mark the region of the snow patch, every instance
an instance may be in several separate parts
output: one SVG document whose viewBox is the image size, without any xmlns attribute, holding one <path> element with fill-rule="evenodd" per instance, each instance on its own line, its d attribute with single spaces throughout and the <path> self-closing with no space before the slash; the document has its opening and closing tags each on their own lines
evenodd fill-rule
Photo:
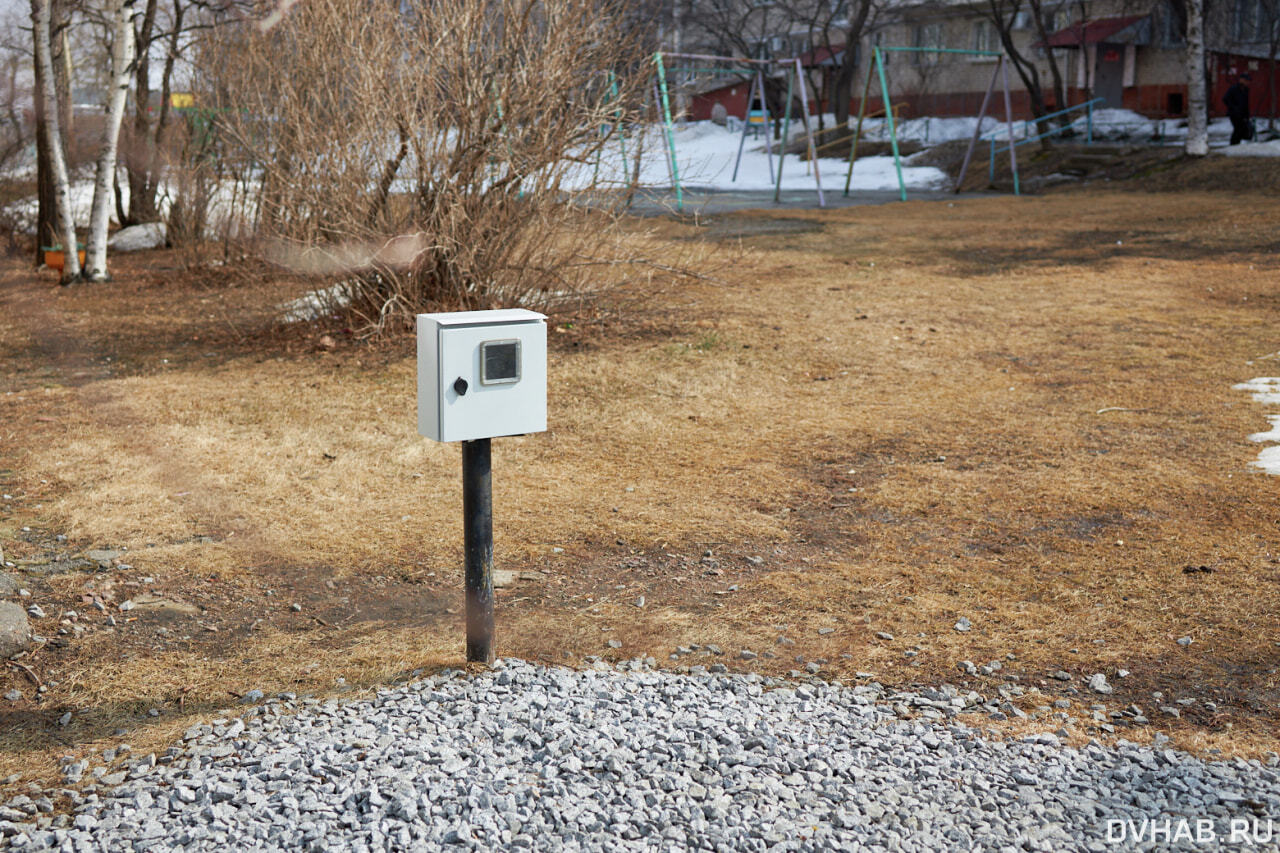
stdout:
<svg viewBox="0 0 1280 853">
<path fill-rule="evenodd" d="M 1280 377 L 1259 377 L 1232 386 L 1234 390 L 1242 390 L 1251 392 L 1254 400 L 1265 405 L 1280 405 Z M 1250 467 L 1259 469 L 1268 474 L 1280 476 L 1280 444 L 1274 444 L 1259 452 L 1257 459 L 1250 463 Z M 1280 442 L 1280 415 L 1269 415 L 1267 418 L 1272 427 L 1269 431 L 1250 434 L 1249 439 L 1255 442 Z"/>
<path fill-rule="evenodd" d="M 152 222 L 126 227 L 117 232 L 108 241 L 108 248 L 117 252 L 128 252 L 162 248 L 167 240 L 167 225 L 162 222 Z"/>
<path fill-rule="evenodd" d="M 770 172 L 770 158 L 763 136 L 747 137 L 735 180 L 734 166 L 742 136 L 724 127 L 705 121 L 676 125 L 672 134 L 676 156 L 675 167 L 683 187 L 712 190 L 773 190 L 776 185 L 776 171 Z M 624 160 L 619 140 L 610 141 L 598 160 L 580 164 L 566 176 L 565 189 L 585 189 L 595 183 L 601 186 L 627 186 L 631 181 L 636 148 L 642 148 L 639 179 L 640 187 L 672 187 L 671 163 L 664 126 L 650 125 L 625 137 L 626 156 Z M 899 189 L 892 156 L 859 158 L 855 165 L 851 189 L 869 191 Z M 816 189 L 812 163 L 788 154 L 783 163 L 782 190 Z M 903 167 L 903 179 L 908 190 L 932 190 L 947 186 L 947 174 L 934 167 Z M 825 192 L 843 188 L 848 160 L 821 157 L 816 161 Z M 795 121 L 786 135 L 793 143 L 804 136 L 803 123 Z M 773 168 L 777 170 L 780 141 L 770 138 Z"/>
<path fill-rule="evenodd" d="M 38 200 L 35 195 L 21 200 L 10 203 L 3 208 L 4 217 L 14 223 L 15 230 L 25 234 L 34 235 L 36 231 L 36 223 L 38 211 Z M 69 186 L 73 219 L 78 222 L 87 222 L 92 205 L 93 183 L 91 179 L 72 180 Z"/>
<path fill-rule="evenodd" d="M 253 208 L 248 200 L 257 183 L 240 184 L 231 180 L 223 180 L 213 187 L 209 205 L 205 238 L 217 240 L 225 236 L 236 236 L 246 229 L 246 223 L 252 221 Z M 21 233 L 35 235 L 38 204 L 36 195 L 10 203 L 0 209 L 0 216 L 14 224 L 14 228 Z M 94 186 L 92 178 L 80 176 L 72 180 L 70 187 L 72 215 L 74 220 L 83 227 L 88 221 L 92 205 Z M 161 217 L 166 219 L 177 193 L 175 187 L 167 180 L 162 180 L 157 193 L 157 206 Z M 122 205 L 127 208 L 129 203 L 129 190 L 126 176 L 122 170 L 119 177 Z"/>
<path fill-rule="evenodd" d="M 1273 445 L 1262 450 L 1258 455 L 1258 459 L 1250 463 L 1250 467 L 1259 469 L 1268 474 L 1275 475 L 1280 475 L 1280 445 Z"/>
<path fill-rule="evenodd" d="M 276 306 L 282 313 L 282 318 L 285 323 L 308 322 L 330 314 L 339 309 L 349 305 L 354 297 L 354 286 L 352 282 L 341 282 L 329 288 L 311 291 L 296 299 Z"/>
<path fill-rule="evenodd" d="M 1247 142 L 1221 149 L 1221 153 L 1226 156 L 1239 157 L 1280 157 L 1280 139 L 1263 142 Z"/>
<path fill-rule="evenodd" d="M 1240 390 L 1252 392 L 1254 401 L 1265 405 L 1280 404 L 1280 377 L 1257 377 L 1246 382 L 1234 385 L 1232 390 Z"/>
<path fill-rule="evenodd" d="M 1270 415 L 1267 420 L 1273 425 L 1269 431 L 1250 434 L 1249 439 L 1255 442 L 1271 442 L 1280 443 L 1280 415 Z"/>
</svg>

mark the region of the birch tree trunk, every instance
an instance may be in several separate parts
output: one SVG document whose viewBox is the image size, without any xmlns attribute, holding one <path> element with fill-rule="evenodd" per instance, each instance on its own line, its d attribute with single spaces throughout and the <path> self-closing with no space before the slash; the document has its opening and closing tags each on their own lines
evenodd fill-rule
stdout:
<svg viewBox="0 0 1280 853">
<path fill-rule="evenodd" d="M 135 59 L 134 19 L 137 0 L 113 0 L 114 25 L 111 65 L 111 82 L 102 142 L 96 166 L 95 182 L 86 249 L 86 278 L 91 281 L 104 281 L 109 279 L 106 254 L 108 224 L 113 205 L 114 176 L 116 171 L 119 136 Z"/>
<path fill-rule="evenodd" d="M 74 73 L 69 35 L 72 15 L 71 3 L 64 0 L 50 0 L 50 44 L 52 49 L 51 60 L 54 66 L 59 112 L 60 127 L 65 154 L 69 162 L 74 160 L 75 123 L 74 118 L 73 83 Z"/>
<path fill-rule="evenodd" d="M 1188 129 L 1185 151 L 1188 156 L 1205 157 L 1209 152 L 1207 120 L 1208 109 L 1205 78 L 1204 9 L 1204 0 L 1186 0 L 1186 71 L 1188 91 Z"/>
<path fill-rule="evenodd" d="M 64 284 L 80 278 L 81 270 L 79 265 L 74 221 L 72 217 L 69 178 L 59 124 L 55 74 L 52 62 L 50 34 L 51 0 L 31 0 L 34 58 L 41 89 L 36 96 L 42 101 L 46 130 L 44 137 L 46 148 L 46 158 L 53 173 L 54 205 L 65 259 L 62 278 Z"/>
</svg>

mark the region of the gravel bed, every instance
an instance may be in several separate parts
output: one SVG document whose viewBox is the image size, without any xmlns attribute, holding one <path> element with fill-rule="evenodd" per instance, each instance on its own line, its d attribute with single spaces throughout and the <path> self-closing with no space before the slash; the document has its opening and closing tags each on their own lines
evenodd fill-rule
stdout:
<svg viewBox="0 0 1280 853">
<path fill-rule="evenodd" d="M 700 671 L 684 676 L 628 661 L 617 670 L 570 670 L 507 660 L 480 676 L 453 671 L 387 690 L 361 701 L 271 700 L 244 716 L 193 727 L 166 755 L 135 759 L 120 778 L 105 777 L 81 793 L 69 826 L 40 828 L 23 798 L 1 809 L 0 842 L 23 850 L 303 850 L 326 851 L 420 850 L 457 845 L 488 849 L 733 850 L 1027 850 L 1204 849 L 1208 831 L 1224 844 L 1233 829 L 1250 820 L 1248 849 L 1273 849 L 1280 835 L 1267 839 L 1267 816 L 1280 816 L 1280 774 L 1272 761 L 1204 761 L 1178 752 L 1128 744 L 1067 748 L 1049 732 L 1014 741 L 994 740 L 953 720 L 902 719 L 906 705 L 930 707 L 949 716 L 973 703 L 952 688 L 888 696 L 877 683 L 853 687 Z"/>
</svg>

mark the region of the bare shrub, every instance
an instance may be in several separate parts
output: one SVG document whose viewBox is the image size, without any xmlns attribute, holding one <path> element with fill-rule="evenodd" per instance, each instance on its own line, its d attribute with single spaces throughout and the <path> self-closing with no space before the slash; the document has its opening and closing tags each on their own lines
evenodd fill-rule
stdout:
<svg viewBox="0 0 1280 853">
<path fill-rule="evenodd" d="M 275 27 L 244 26 L 226 32 L 203 67 L 217 70 L 207 85 L 218 100 L 225 160 L 240 164 L 255 197 L 256 235 L 271 244 L 270 256 L 298 271 L 354 284 L 353 308 L 374 332 L 402 325 L 421 310 L 488 308 L 500 305 L 548 306 L 608 279 L 634 260 L 597 194 L 589 212 L 576 202 L 592 182 L 594 157 L 617 122 L 628 120 L 644 71 L 606 0 L 409 0 L 395 4 L 340 0 L 311 0 L 296 6 Z"/>
<path fill-rule="evenodd" d="M 167 179 L 160 190 L 161 207 L 167 209 L 168 242 L 173 247 L 186 250 L 194 257 L 198 257 L 209 237 L 217 233 L 215 204 L 220 180 L 225 170 L 217 154 L 213 133 L 210 127 L 212 113 L 207 110 L 190 114 L 185 120 L 166 129 L 164 137 L 166 148 L 153 156 L 153 163 L 162 162 Z"/>
<path fill-rule="evenodd" d="M 27 152 L 34 135 L 34 129 L 23 112 L 23 102 L 31 96 L 19 79 L 23 59 L 15 49 L 0 46 L 0 243 L 5 254 L 15 254 L 20 250 L 19 235 L 26 225 L 20 207 L 15 203 L 29 191 L 29 181 L 25 180 Z"/>
</svg>

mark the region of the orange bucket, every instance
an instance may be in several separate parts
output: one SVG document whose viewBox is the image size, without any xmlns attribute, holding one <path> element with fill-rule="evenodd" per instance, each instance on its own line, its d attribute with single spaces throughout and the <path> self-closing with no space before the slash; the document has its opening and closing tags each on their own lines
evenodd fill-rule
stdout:
<svg viewBox="0 0 1280 853">
<path fill-rule="evenodd" d="M 44 253 L 44 263 L 49 267 L 61 273 L 65 266 L 65 258 L 64 251 L 60 248 L 46 248 L 43 249 Z M 85 250 L 80 248 L 77 252 L 80 264 L 83 269 L 85 259 Z"/>
</svg>

